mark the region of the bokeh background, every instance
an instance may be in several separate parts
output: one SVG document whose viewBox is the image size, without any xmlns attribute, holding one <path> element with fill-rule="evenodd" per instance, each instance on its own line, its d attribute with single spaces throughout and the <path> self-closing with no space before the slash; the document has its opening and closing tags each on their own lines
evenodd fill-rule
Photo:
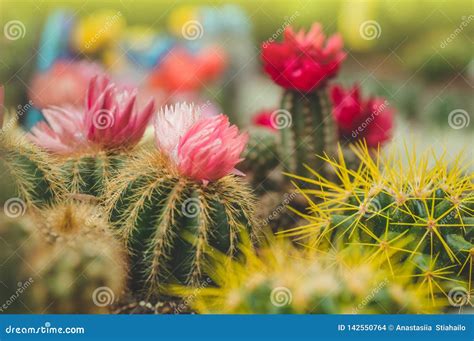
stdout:
<svg viewBox="0 0 474 341">
<path fill-rule="evenodd" d="M 391 146 L 403 148 L 403 142 L 415 143 L 420 149 L 446 150 L 451 154 L 463 150 L 471 161 L 474 138 L 473 107 L 474 62 L 473 53 L 474 31 L 474 3 L 469 0 L 424 1 L 364 0 L 178 1 L 150 0 L 90 1 L 82 0 L 56 1 L 43 0 L 29 1 L 0 0 L 0 83 L 6 87 L 6 107 L 16 110 L 26 130 L 41 117 L 30 101 L 35 76 L 49 68 L 54 60 L 61 59 L 94 61 L 124 83 L 131 84 L 156 97 L 161 105 L 182 99 L 199 101 L 211 110 L 224 112 L 243 128 L 249 125 L 255 112 L 278 107 L 281 90 L 262 72 L 260 54 L 262 44 L 271 40 L 280 40 L 284 27 L 307 28 L 315 21 L 321 22 L 327 34 L 342 33 L 348 56 L 336 81 L 349 86 L 358 81 L 365 94 L 384 96 L 396 110 L 396 124 Z M 163 90 L 161 79 L 156 74 L 163 57 L 177 44 L 194 56 L 203 55 L 202 59 L 180 60 L 172 66 L 173 76 L 185 74 L 201 61 L 207 71 L 197 84 Z M 8 266 L 15 266 L 15 261 L 23 257 L 21 249 L 12 249 L 3 241 L 0 228 L 0 253 L 7 255 L 0 267 L 0 293 L 7 293 L 17 283 L 4 275 Z M 11 182 L 1 174 L 0 203 L 12 196 Z M 20 299 L 9 312 L 29 310 Z M 56 91 L 53 85 L 41 96 L 47 96 Z"/>
</svg>

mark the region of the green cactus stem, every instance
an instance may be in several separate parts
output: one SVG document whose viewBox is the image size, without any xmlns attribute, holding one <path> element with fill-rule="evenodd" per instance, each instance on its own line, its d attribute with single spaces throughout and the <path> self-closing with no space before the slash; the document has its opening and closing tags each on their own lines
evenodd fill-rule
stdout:
<svg viewBox="0 0 474 341">
<path fill-rule="evenodd" d="M 287 90 L 283 95 L 281 108 L 284 110 L 280 114 L 286 113 L 291 115 L 291 124 L 281 129 L 282 151 L 283 162 L 287 171 L 294 172 L 301 174 L 307 174 L 305 164 L 318 171 L 324 172 L 325 164 L 319 157 L 325 154 L 334 155 L 334 151 L 337 141 L 337 135 L 331 111 L 327 103 L 326 95 L 323 90 L 320 90 L 309 93 L 303 94 L 297 91 Z"/>
<path fill-rule="evenodd" d="M 32 144 L 18 131 L 12 132 L 4 132 L 0 137 L 0 157 L 14 183 L 18 193 L 22 200 L 29 206 L 40 207 L 51 203 L 65 192 L 64 180 L 61 176 L 62 172 L 49 154 Z"/>
<path fill-rule="evenodd" d="M 131 259 L 130 274 L 132 290 L 150 296 L 158 294 L 162 285 L 175 281 L 191 285 L 198 282 L 203 274 L 202 269 L 205 258 L 204 248 L 211 245 L 222 252 L 229 254 L 234 254 L 239 231 L 254 226 L 254 201 L 251 191 L 243 181 L 233 176 L 228 176 L 207 185 L 179 176 L 157 152 L 147 152 L 138 159 L 130 162 L 108 186 L 106 196 L 110 220 L 127 245 Z"/>
</svg>

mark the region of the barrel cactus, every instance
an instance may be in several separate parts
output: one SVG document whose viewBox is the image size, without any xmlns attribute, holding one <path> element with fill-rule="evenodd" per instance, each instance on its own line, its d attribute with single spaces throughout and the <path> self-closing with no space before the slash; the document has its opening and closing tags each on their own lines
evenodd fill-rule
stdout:
<svg viewBox="0 0 474 341">
<path fill-rule="evenodd" d="M 66 182 L 69 192 L 99 196 L 103 194 L 105 181 L 112 177 L 125 159 L 131 157 L 133 149 L 139 142 L 143 135 L 154 109 L 154 101 L 150 102 L 142 108 L 137 102 L 137 90 L 130 91 L 119 88 L 104 76 L 97 76 L 92 79 L 89 86 L 85 105 L 83 109 L 51 107 L 42 111 L 47 121 L 38 123 L 32 130 L 29 137 L 32 141 L 55 156 L 56 162 L 61 168 L 66 178 Z"/>
<path fill-rule="evenodd" d="M 26 265 L 22 271 L 26 274 L 30 274 L 34 281 L 31 289 L 27 292 L 30 303 L 30 308 L 39 313 L 104 313 L 121 294 L 125 287 L 126 271 L 126 264 L 125 255 L 118 240 L 114 237 L 110 226 L 98 207 L 90 204 L 74 202 L 65 202 L 32 212 L 36 233 L 32 236 L 35 241 L 28 252 Z"/>
<path fill-rule="evenodd" d="M 201 117 L 192 105 L 179 104 L 174 107 L 166 108 L 158 113 L 155 122 L 156 142 L 158 150 L 144 151 L 141 156 L 127 164 L 107 188 L 107 206 L 111 221 L 127 245 L 131 259 L 130 274 L 132 290 L 147 296 L 155 296 L 165 284 L 176 281 L 192 285 L 202 277 L 205 260 L 205 247 L 209 244 L 225 253 L 234 254 L 239 230 L 250 228 L 254 225 L 254 206 L 253 195 L 245 182 L 230 174 L 237 163 L 245 145 L 246 136 L 239 134 L 236 126 L 230 126 L 227 117 L 221 115 L 209 118 Z"/>
<path fill-rule="evenodd" d="M 338 175 L 338 184 L 326 179 L 314 171 L 314 178 L 305 178 L 294 175 L 289 175 L 314 187 L 299 190 L 309 200 L 309 206 L 306 212 L 301 212 L 301 216 L 308 221 L 307 225 L 285 231 L 284 234 L 304 239 L 314 246 L 323 247 L 336 241 L 353 242 L 389 249 L 393 241 L 403 237 L 410 237 L 412 242 L 404 248 L 407 260 L 421 259 L 417 255 L 425 255 L 439 267 L 449 267 L 452 278 L 459 276 L 472 282 L 472 261 L 474 246 L 474 198 L 472 176 L 459 155 L 453 162 L 447 162 L 445 154 L 435 159 L 430 151 L 418 157 L 414 151 L 405 153 L 394 152 L 384 157 L 381 152 L 375 153 L 370 152 L 366 145 L 362 143 L 352 149 L 362 165 L 355 171 L 348 169 L 341 151 L 339 151 L 339 161 L 326 159 Z"/>
<path fill-rule="evenodd" d="M 238 260 L 232 260 L 213 250 L 209 267 L 212 268 L 211 279 L 218 287 L 204 287 L 192 292 L 195 296 L 191 306 L 200 313 L 241 314 L 355 314 L 436 312 L 439 306 L 431 304 L 428 291 L 412 282 L 411 268 L 398 269 L 397 276 L 393 276 L 386 268 L 380 266 L 384 260 L 373 256 L 373 252 L 358 246 L 335 250 L 325 254 L 297 249 L 286 240 L 274 240 L 257 251 L 246 243 L 243 237 L 244 243 L 241 247 L 242 257 Z M 174 293 L 179 293 L 187 298 L 191 293 L 189 289 L 174 286 L 170 290 Z"/>
</svg>

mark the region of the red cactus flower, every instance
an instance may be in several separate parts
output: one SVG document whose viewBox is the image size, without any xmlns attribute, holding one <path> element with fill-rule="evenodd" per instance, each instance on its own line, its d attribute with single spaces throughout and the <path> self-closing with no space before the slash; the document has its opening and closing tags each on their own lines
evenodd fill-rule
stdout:
<svg viewBox="0 0 474 341">
<path fill-rule="evenodd" d="M 290 26 L 285 29 L 284 36 L 284 40 L 282 43 L 270 42 L 265 42 L 262 47 L 262 56 L 265 72 L 272 78 L 274 82 L 286 89 L 293 89 L 305 92 L 309 92 L 325 85 L 326 81 L 336 75 L 346 55 L 342 50 L 343 46 L 342 37 L 338 34 L 331 36 L 326 42 L 326 38 L 319 23 L 314 23 L 307 35 L 302 29 L 296 34 Z"/>
<path fill-rule="evenodd" d="M 259 112 L 252 118 L 253 125 L 261 126 L 269 129 L 273 131 L 277 130 L 274 119 L 272 115 L 274 111 L 275 110 L 263 110 Z"/>
<path fill-rule="evenodd" d="M 355 141 L 361 139 L 365 139 L 369 147 L 376 147 L 390 139 L 393 125 L 393 109 L 389 108 L 389 104 L 384 98 L 372 97 L 366 100 L 361 99 L 360 88 L 356 83 L 350 90 L 345 90 L 340 86 L 336 85 L 331 88 L 331 98 L 333 105 L 333 114 L 339 129 L 340 137 L 348 141 Z"/>
</svg>

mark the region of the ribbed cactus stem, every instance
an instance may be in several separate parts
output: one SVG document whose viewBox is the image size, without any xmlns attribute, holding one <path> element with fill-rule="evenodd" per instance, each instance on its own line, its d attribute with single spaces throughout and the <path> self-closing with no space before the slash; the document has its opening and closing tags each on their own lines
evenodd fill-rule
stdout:
<svg viewBox="0 0 474 341">
<path fill-rule="evenodd" d="M 107 180 L 113 177 L 125 157 L 118 153 L 102 151 L 99 152 L 68 157 L 60 160 L 66 181 L 66 184 L 70 193 L 81 194 L 86 194 L 96 196 L 102 196 L 105 184 Z"/>
<path fill-rule="evenodd" d="M 60 169 L 57 166 L 51 156 L 26 140 L 21 134 L 14 132 L 5 132 L 0 137 L 0 156 L 15 184 L 19 195 L 25 202 L 28 205 L 39 207 L 52 202 L 65 191 Z"/>
<path fill-rule="evenodd" d="M 239 230 L 251 227 L 253 223 L 254 200 L 250 190 L 245 183 L 233 176 L 228 176 L 214 182 L 204 184 L 179 176 L 162 161 L 159 155 L 148 154 L 143 158 L 133 161 L 122 170 L 119 176 L 110 183 L 107 189 L 107 205 L 112 223 L 122 237 L 131 255 L 130 282 L 131 289 L 147 296 L 157 296 L 164 285 L 175 282 L 190 285 L 198 283 L 203 274 L 203 265 L 206 260 L 205 249 L 210 246 L 228 254 L 234 254 Z"/>
<path fill-rule="evenodd" d="M 281 129 L 283 157 L 287 171 L 296 172 L 301 175 L 307 175 L 305 164 L 318 171 L 324 172 L 324 162 L 317 156 L 326 154 L 333 155 L 337 136 L 335 131 L 333 119 L 325 98 L 325 94 L 323 90 L 319 90 L 314 92 L 303 94 L 299 92 L 289 90 L 283 95 L 282 107 L 291 114 L 292 123 L 290 128 Z"/>
</svg>

